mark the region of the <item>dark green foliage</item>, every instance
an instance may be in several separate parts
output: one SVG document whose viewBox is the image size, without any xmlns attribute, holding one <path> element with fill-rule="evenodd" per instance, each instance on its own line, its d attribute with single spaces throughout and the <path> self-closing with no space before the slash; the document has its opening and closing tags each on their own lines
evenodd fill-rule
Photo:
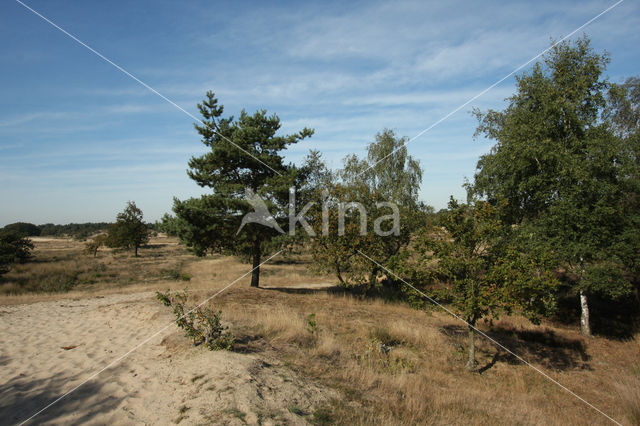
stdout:
<svg viewBox="0 0 640 426">
<path fill-rule="evenodd" d="M 625 196 L 622 207 L 627 224 L 622 231 L 618 240 L 613 250 L 628 269 L 634 273 L 637 278 L 640 273 L 640 214 L 640 77 L 627 78 L 624 84 L 613 84 L 608 93 L 608 102 L 605 112 L 605 117 L 610 121 L 615 134 L 622 140 L 622 148 L 626 150 L 625 154 L 629 160 L 620 165 L 625 168 L 622 174 L 627 177 L 623 182 Z"/>
<path fill-rule="evenodd" d="M 631 290 L 629 279 L 621 263 L 609 260 L 605 260 L 601 262 L 587 265 L 581 277 L 581 286 L 586 292 L 615 300 L 627 297 Z"/>
<path fill-rule="evenodd" d="M 38 236 L 42 233 L 40 227 L 34 224 L 30 223 L 21 222 L 17 222 L 5 226 L 4 228 L 0 229 L 0 233 L 6 233 L 4 232 L 14 233 L 26 237 L 34 236 Z"/>
<path fill-rule="evenodd" d="M 502 230 L 493 208 L 488 204 L 479 202 L 476 206 L 460 205 L 452 199 L 449 204 L 449 213 L 442 218 L 442 228 L 433 230 L 433 237 L 424 240 L 426 246 L 424 252 L 427 261 L 432 257 L 438 260 L 436 272 L 440 278 L 450 285 L 450 299 L 461 313 L 465 321 L 473 325 L 480 319 L 500 307 L 501 296 L 495 288 L 495 283 L 490 279 L 491 269 L 499 256 L 497 250 L 500 246 L 498 239 Z"/>
<path fill-rule="evenodd" d="M 227 350 L 231 349 L 235 339 L 232 333 L 228 332 L 228 327 L 221 325 L 221 311 L 216 312 L 209 309 L 198 306 L 189 309 L 186 304 L 188 297 L 186 290 L 172 294 L 168 290 L 166 293 L 156 292 L 156 297 L 164 306 L 172 306 L 174 314 L 176 317 L 176 324 L 185 331 L 186 336 L 192 340 L 194 345 L 204 344 L 209 350 Z"/>
<path fill-rule="evenodd" d="M 8 272 L 10 265 L 14 263 L 23 263 L 27 261 L 32 257 L 31 252 L 34 247 L 33 243 L 22 235 L 13 231 L 3 231 L 0 235 L 0 275 Z"/>
<path fill-rule="evenodd" d="M 612 123 L 614 129 L 619 136 L 623 138 L 635 138 L 636 142 L 639 135 L 640 123 L 640 77 L 630 77 L 622 84 L 612 84 L 607 95 L 607 106 L 604 113 L 605 117 Z"/>
<path fill-rule="evenodd" d="M 203 118 L 202 122 L 195 125 L 197 132 L 201 135 L 203 144 L 211 150 L 202 156 L 192 158 L 189 162 L 189 176 L 201 186 L 211 188 L 214 193 L 182 201 L 174 198 L 174 208 L 177 224 L 169 229 L 177 229 L 180 239 L 198 255 L 202 256 L 209 252 L 218 252 L 237 255 L 244 259 L 252 259 L 254 268 L 251 285 L 259 286 L 259 266 L 262 253 L 269 249 L 269 243 L 281 237 L 277 230 L 259 224 L 249 223 L 239 233 L 242 217 L 253 209 L 245 198 L 247 189 L 260 196 L 277 220 L 288 207 L 289 188 L 297 183 L 297 169 L 292 165 L 285 164 L 281 152 L 289 146 L 312 135 L 313 131 L 306 128 L 295 134 L 283 136 L 276 135 L 281 126 L 279 118 L 275 115 L 268 116 L 266 111 L 262 110 L 250 115 L 243 110 L 237 120 L 232 117 L 222 118 L 223 109 L 212 92 L 207 92 L 206 98 L 198 107 Z M 166 218 L 167 223 L 174 221 L 170 218 Z"/>
<path fill-rule="evenodd" d="M 460 204 L 451 198 L 448 212 L 441 217 L 440 223 L 419 239 L 416 246 L 422 262 L 434 265 L 433 272 L 446 286 L 436 298 L 445 299 L 456 308 L 462 319 L 472 326 L 485 317 L 497 318 L 501 314 L 522 313 L 534 322 L 539 322 L 539 317 L 551 314 L 555 307 L 553 291 L 558 284 L 549 271 L 549 258 L 545 252 L 523 249 L 518 244 L 518 231 L 502 221 L 500 207 L 479 201 L 471 205 Z M 470 326 L 469 368 L 475 368 L 473 330 Z"/>
<path fill-rule="evenodd" d="M 125 210 L 117 215 L 117 219 L 115 223 L 109 227 L 108 234 L 106 241 L 106 245 L 113 248 L 129 249 L 133 249 L 136 257 L 138 256 L 138 249 L 149 241 L 150 231 L 147 225 L 143 221 L 143 212 L 136 206 L 135 202 L 128 202 Z"/>
<path fill-rule="evenodd" d="M 639 196 L 637 126 L 637 91 L 632 80 L 627 87 L 617 86 L 607 93 L 608 83 L 601 78 L 609 59 L 592 51 L 585 37 L 573 43 L 561 43 L 553 48 L 543 64 L 538 63 L 531 71 L 517 78 L 517 92 L 509 100 L 509 106 L 503 111 L 475 112 L 480 122 L 477 132 L 497 142 L 490 153 L 481 157 L 478 163 L 474 183 L 468 187 L 471 196 L 481 197 L 491 202 L 507 200 L 502 218 L 531 236 L 531 246 L 556 254 L 557 266 L 568 268 L 576 279 L 573 288 L 584 296 L 596 293 L 614 298 L 629 295 L 631 287 L 620 268 L 638 264 Z M 590 335 L 587 309 L 583 309 L 583 332 Z"/>
<path fill-rule="evenodd" d="M 84 239 L 98 232 L 107 230 L 110 225 L 109 223 L 87 223 L 77 224 L 73 223 L 64 225 L 57 225 L 49 223 L 50 224 L 39 225 L 40 231 L 40 236 L 46 236 L 59 237 L 70 236 L 75 238 Z"/>
<path fill-rule="evenodd" d="M 588 138 L 595 142 L 597 136 L 589 133 L 598 127 L 598 113 L 604 104 L 603 90 L 607 86 L 599 79 L 609 58 L 591 52 L 588 40 L 579 40 L 574 47 L 566 43 L 556 46 L 545 60 L 546 66 L 538 62 L 531 72 L 517 77 L 517 93 L 509 99 L 510 105 L 503 111 L 475 112 L 480 123 L 476 133 L 498 141 L 490 153 L 481 157 L 471 190 L 472 194 L 494 199 L 505 199 L 509 201 L 507 208 L 510 222 L 517 223 L 528 217 L 537 216 L 558 198 L 557 190 L 575 186 L 579 178 L 577 174 L 581 159 L 588 158 Z"/>
</svg>

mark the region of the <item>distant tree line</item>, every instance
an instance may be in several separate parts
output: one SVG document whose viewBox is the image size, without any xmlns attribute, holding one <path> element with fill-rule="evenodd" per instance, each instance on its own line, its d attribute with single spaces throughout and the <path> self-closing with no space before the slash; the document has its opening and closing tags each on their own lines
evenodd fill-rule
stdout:
<svg viewBox="0 0 640 426">
<path fill-rule="evenodd" d="M 40 236 L 62 237 L 66 236 L 78 239 L 84 239 L 94 234 L 102 231 L 106 231 L 111 224 L 107 222 L 90 223 L 72 223 L 63 225 L 47 224 L 41 225 L 39 226 L 41 230 Z"/>
<path fill-rule="evenodd" d="M 85 252 L 96 257 L 100 247 L 105 246 L 116 249 L 127 250 L 132 250 L 137 258 L 139 248 L 147 244 L 152 231 L 156 228 L 156 224 L 148 224 L 143 221 L 143 213 L 131 200 L 122 212 L 117 215 L 115 224 L 108 222 L 59 225 L 50 224 L 40 225 L 23 222 L 12 223 L 0 229 L 0 275 L 5 274 L 13 263 L 23 263 L 32 258 L 33 243 L 28 237 L 46 236 L 59 237 L 72 237 L 79 240 L 89 239 L 85 244 Z"/>
<path fill-rule="evenodd" d="M 83 240 L 97 233 L 106 232 L 113 223 L 107 222 L 97 222 L 58 224 L 49 223 L 41 225 L 36 225 L 31 223 L 21 222 L 17 222 L 4 226 L 0 231 L 13 231 L 21 235 L 28 237 L 40 236 L 47 237 L 68 237 Z M 148 222 L 147 227 L 152 230 L 156 230 L 156 224 Z"/>
<path fill-rule="evenodd" d="M 107 230 L 110 224 L 106 222 L 92 223 L 74 223 L 59 225 L 49 223 L 41 225 L 36 225 L 31 223 L 17 222 L 4 226 L 0 231 L 11 231 L 27 237 L 39 236 L 62 237 L 66 237 L 85 238 L 98 232 Z"/>
</svg>

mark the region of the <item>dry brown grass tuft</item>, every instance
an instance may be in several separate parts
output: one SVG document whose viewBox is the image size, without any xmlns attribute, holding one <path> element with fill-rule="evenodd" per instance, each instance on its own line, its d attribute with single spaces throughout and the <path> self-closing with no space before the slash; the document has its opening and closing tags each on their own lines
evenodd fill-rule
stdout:
<svg viewBox="0 0 640 426">
<path fill-rule="evenodd" d="M 640 425 L 640 361 L 631 369 L 630 374 L 618 379 L 616 384 L 617 394 L 626 417 L 631 425 Z"/>
</svg>

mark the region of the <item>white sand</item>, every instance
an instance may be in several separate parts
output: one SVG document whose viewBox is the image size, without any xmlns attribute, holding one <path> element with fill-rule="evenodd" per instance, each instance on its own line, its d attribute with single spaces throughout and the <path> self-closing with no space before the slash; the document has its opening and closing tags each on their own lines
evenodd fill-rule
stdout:
<svg viewBox="0 0 640 426">
<path fill-rule="evenodd" d="M 305 418 L 294 412 L 312 413 L 314 408 L 336 396 L 335 392 L 301 379 L 273 359 L 265 359 L 260 353 L 242 354 L 191 347 L 174 324 L 167 330 L 112 367 L 106 370 L 34 418 L 29 424 L 211 424 L 306 424 Z M 172 321 L 170 309 L 161 306 L 151 293 L 130 294 L 0 307 L 0 424 L 14 424 L 22 422 Z"/>
</svg>

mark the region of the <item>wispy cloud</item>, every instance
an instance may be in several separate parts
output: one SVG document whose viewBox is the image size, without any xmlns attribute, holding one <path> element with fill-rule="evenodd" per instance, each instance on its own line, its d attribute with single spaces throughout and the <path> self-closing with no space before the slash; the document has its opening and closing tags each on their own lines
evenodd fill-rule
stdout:
<svg viewBox="0 0 640 426">
<path fill-rule="evenodd" d="M 459 105 L 481 92 L 486 87 L 479 87 L 475 88 L 467 87 L 469 88 L 447 90 L 447 91 L 438 90 L 392 94 L 384 93 L 353 97 L 345 100 L 345 105 L 367 105 L 390 106 L 406 105 L 439 106 L 444 106 Z M 510 84 L 508 87 L 504 87 L 498 88 L 485 95 L 483 101 L 486 102 L 498 103 L 513 94 L 513 88 Z"/>
<path fill-rule="evenodd" d="M 29 113 L 10 116 L 0 119 L 0 127 L 5 127 L 20 126 L 34 121 L 45 120 L 56 120 L 74 117 L 74 113 L 66 112 L 35 112 L 33 113 Z"/>
<path fill-rule="evenodd" d="M 133 104 L 128 103 L 124 104 L 119 104 L 103 107 L 84 108 L 83 110 L 72 110 L 49 112 L 37 112 L 13 115 L 0 119 L 0 127 L 9 127 L 22 125 L 36 121 L 38 122 L 68 120 L 80 120 L 98 116 L 111 115 L 124 115 L 144 113 L 155 113 L 168 110 L 167 105 L 159 104 L 154 105 L 148 104 Z"/>
</svg>

